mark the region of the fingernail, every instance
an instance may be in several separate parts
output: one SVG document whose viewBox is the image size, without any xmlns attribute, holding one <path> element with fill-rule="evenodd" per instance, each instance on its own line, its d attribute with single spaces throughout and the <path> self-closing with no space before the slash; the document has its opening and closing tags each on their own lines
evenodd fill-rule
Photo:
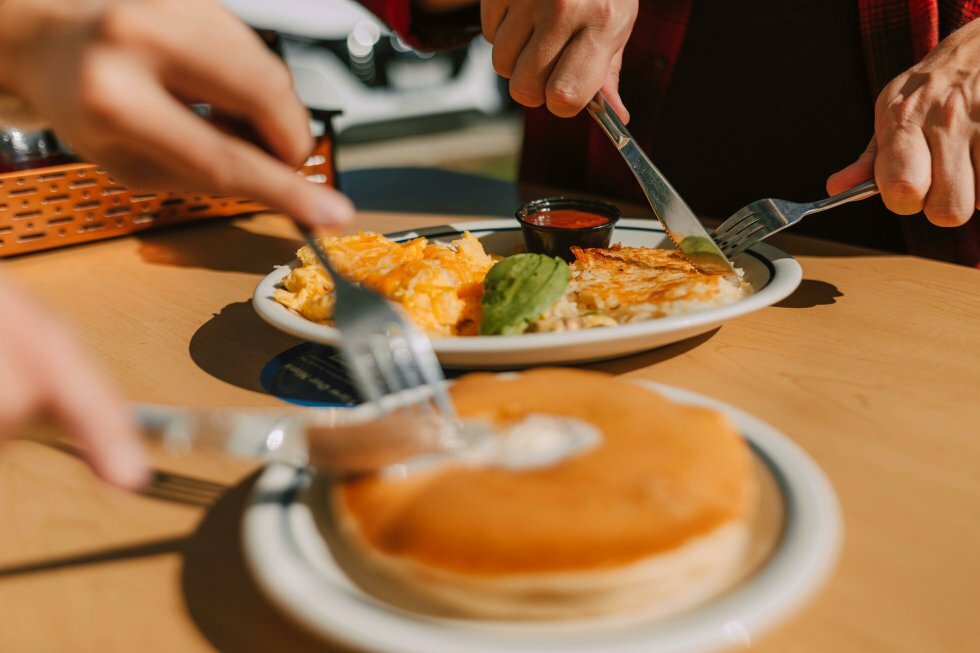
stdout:
<svg viewBox="0 0 980 653">
<path fill-rule="evenodd" d="M 151 474 L 147 464 L 145 451 L 137 434 L 134 433 L 113 443 L 103 459 L 102 474 L 106 480 L 114 485 L 127 489 L 138 489 L 144 487 L 149 481 Z"/>
<path fill-rule="evenodd" d="M 355 212 L 355 208 L 352 202 L 345 196 L 337 192 L 329 192 L 322 203 L 319 211 L 316 217 L 317 224 L 324 225 L 331 225 L 344 224 L 349 222 L 353 219 Z"/>
</svg>

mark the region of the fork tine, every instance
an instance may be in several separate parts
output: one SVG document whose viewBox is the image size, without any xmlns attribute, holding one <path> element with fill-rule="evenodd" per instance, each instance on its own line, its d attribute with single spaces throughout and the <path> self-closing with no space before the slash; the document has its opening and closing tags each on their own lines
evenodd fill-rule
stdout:
<svg viewBox="0 0 980 653">
<path fill-rule="evenodd" d="M 715 233 L 714 238 L 717 243 L 729 243 L 737 239 L 741 233 L 757 224 L 758 218 L 754 212 L 746 212 L 739 220 L 735 221 L 731 219 L 721 226 Z M 726 228 L 729 222 L 734 222 Z"/>
<path fill-rule="evenodd" d="M 432 370 L 432 364 L 435 360 L 427 338 L 421 341 L 422 347 L 419 351 L 419 341 L 413 341 L 412 336 L 374 334 L 365 344 L 369 343 L 366 355 L 377 373 L 371 380 L 378 393 L 370 399 L 383 404 L 385 396 L 415 388 L 427 387 L 430 391 L 430 401 L 419 402 L 431 408 L 433 403 L 440 413 L 447 419 L 455 419 L 456 412 L 444 386 L 444 377 L 438 363 L 433 363 L 436 367 Z M 429 345 L 430 352 L 427 356 L 424 345 Z"/>
<path fill-rule="evenodd" d="M 750 219 L 743 220 L 741 226 L 733 230 L 723 239 L 728 246 L 732 246 L 741 241 L 747 234 L 755 232 L 759 227 L 764 225 L 759 216 L 754 214 Z"/>
<path fill-rule="evenodd" d="M 396 361 L 402 370 L 403 375 L 412 387 L 424 385 L 430 389 L 432 400 L 444 417 L 455 418 L 455 410 L 444 386 L 445 376 L 432 348 L 431 341 L 411 323 L 406 322 L 401 325 L 401 334 L 396 338 L 397 350 Z"/>
<path fill-rule="evenodd" d="M 749 219 L 754 215 L 754 211 L 748 205 L 739 210 L 715 229 L 712 235 L 716 242 L 726 238 L 736 229 L 742 226 L 745 220 Z"/>
<path fill-rule="evenodd" d="M 400 376 L 393 349 L 394 339 L 375 333 L 368 336 L 369 350 L 378 372 L 380 380 L 386 388 L 385 394 L 396 393 L 409 387 Z"/>
<path fill-rule="evenodd" d="M 416 368 L 421 374 L 425 382 L 431 388 L 433 400 L 444 417 L 455 420 L 456 414 L 454 406 L 445 386 L 445 377 L 432 349 L 431 342 L 425 337 L 415 333 L 409 333 L 407 343 L 412 354 Z"/>
<path fill-rule="evenodd" d="M 413 388 L 424 384 L 425 382 L 418 365 L 416 364 L 414 356 L 408 343 L 404 337 L 400 336 L 393 336 L 389 343 L 392 354 L 392 360 L 404 383 L 406 388 Z"/>
<path fill-rule="evenodd" d="M 428 390 L 423 400 L 416 404 L 424 414 L 430 415 L 434 411 L 440 414 L 445 418 L 450 419 L 455 418 L 455 411 L 442 384 L 443 377 L 434 377 L 426 374 L 425 361 L 430 360 L 422 352 L 416 351 L 412 344 L 411 334 L 407 337 L 397 337 L 392 343 L 393 358 L 403 378 L 407 383 L 409 388 L 424 388 Z"/>
<path fill-rule="evenodd" d="M 727 257 L 733 257 L 743 252 L 750 247 L 760 241 L 763 237 L 769 233 L 765 225 L 757 222 L 754 229 L 746 230 L 736 239 L 728 244 L 727 248 L 722 247 Z"/>
<path fill-rule="evenodd" d="M 366 401 L 376 402 L 387 392 L 383 385 L 372 353 L 367 342 L 360 341 L 354 342 L 344 339 L 342 343 L 342 353 L 346 368 L 353 375 L 357 388 L 365 395 L 361 398 Z"/>
</svg>

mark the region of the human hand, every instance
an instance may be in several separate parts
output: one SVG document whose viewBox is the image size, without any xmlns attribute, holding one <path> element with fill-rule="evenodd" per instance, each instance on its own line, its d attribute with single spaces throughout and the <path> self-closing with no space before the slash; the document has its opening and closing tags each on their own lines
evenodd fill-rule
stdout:
<svg viewBox="0 0 980 653">
<path fill-rule="evenodd" d="M 78 440 L 89 463 L 101 478 L 119 487 L 136 488 L 146 483 L 148 473 L 139 435 L 129 419 L 125 404 L 98 368 L 64 325 L 13 285 L 8 279 L 0 277 L 0 440 L 15 436 L 33 417 L 50 416 L 66 431 Z"/>
<path fill-rule="evenodd" d="M 927 218 L 936 226 L 958 226 L 967 222 L 980 205 L 980 20 L 975 20 L 948 37 L 920 62 L 888 84 L 879 96 L 876 105 L 875 134 L 869 146 L 856 162 L 831 176 L 827 183 L 827 192 L 832 195 L 873 177 L 880 188 L 885 205 L 896 214 L 909 215 L 924 211 Z"/>
<path fill-rule="evenodd" d="M 337 191 L 308 182 L 294 172 L 312 148 L 308 114 L 294 93 L 288 69 L 251 30 L 213 0 L 79 0 L 5 0 L 0 3 L 0 86 L 29 102 L 77 152 L 103 166 L 122 182 L 141 189 L 198 192 L 248 196 L 314 227 L 348 222 L 354 211 L 349 201 Z M 232 135 L 197 116 L 186 106 L 191 103 L 210 103 L 216 113 L 232 122 L 245 124 L 262 146 Z"/>
<path fill-rule="evenodd" d="M 617 114 L 627 123 L 629 115 L 618 93 L 619 75 L 624 49 L 638 12 L 638 0 L 481 0 L 481 17 L 484 36 L 493 44 L 492 59 L 495 70 L 510 81 L 510 92 L 515 101 L 529 107 L 547 106 L 548 110 L 560 117 L 570 117 L 579 113 L 600 89 Z"/>
</svg>

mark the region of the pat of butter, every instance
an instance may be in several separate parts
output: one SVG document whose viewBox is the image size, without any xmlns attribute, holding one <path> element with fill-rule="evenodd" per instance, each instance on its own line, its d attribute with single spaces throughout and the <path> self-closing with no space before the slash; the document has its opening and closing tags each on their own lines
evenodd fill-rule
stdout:
<svg viewBox="0 0 980 653">
<path fill-rule="evenodd" d="M 403 478 L 449 464 L 462 464 L 475 467 L 495 467 L 515 471 L 523 471 L 553 466 L 567 459 L 584 453 L 599 446 L 603 440 L 601 431 L 590 423 L 574 418 L 534 413 L 501 429 L 494 429 L 484 422 L 464 420 L 462 437 L 458 446 L 448 447 L 442 452 L 423 454 L 384 469 L 381 474 L 389 478 Z"/>
<path fill-rule="evenodd" d="M 512 470 L 524 470 L 552 466 L 567 458 L 581 454 L 598 446 L 602 441 L 601 432 L 594 426 L 584 421 L 574 418 L 535 413 L 529 415 L 490 437 L 481 440 L 472 447 L 459 452 L 458 457 L 464 463 L 476 466 L 492 466 Z"/>
</svg>

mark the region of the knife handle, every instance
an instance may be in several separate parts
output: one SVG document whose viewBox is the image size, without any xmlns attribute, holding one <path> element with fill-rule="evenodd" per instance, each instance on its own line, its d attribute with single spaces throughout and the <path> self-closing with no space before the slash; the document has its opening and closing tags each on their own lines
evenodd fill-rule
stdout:
<svg viewBox="0 0 980 653">
<path fill-rule="evenodd" d="M 594 97 L 587 105 L 588 111 L 595 119 L 619 150 L 633 138 L 621 120 L 600 91 Z"/>
<path fill-rule="evenodd" d="M 308 458 L 306 435 L 307 422 L 301 415 L 277 410 L 212 410 L 179 408 L 149 404 L 136 404 L 136 417 L 143 434 L 160 443 L 167 452 L 174 454 L 186 454 L 198 451 L 217 452 L 239 458 L 305 464 Z"/>
<path fill-rule="evenodd" d="M 683 204 L 683 202 L 660 171 L 654 165 L 633 139 L 623 123 L 600 91 L 587 105 L 588 110 L 620 152 L 639 184 L 656 216 L 664 225 L 675 244 L 680 242 L 686 234 L 680 234 L 681 238 L 676 238 L 665 218 L 664 212 L 672 205 Z M 685 204 L 683 210 L 690 213 Z"/>
</svg>

